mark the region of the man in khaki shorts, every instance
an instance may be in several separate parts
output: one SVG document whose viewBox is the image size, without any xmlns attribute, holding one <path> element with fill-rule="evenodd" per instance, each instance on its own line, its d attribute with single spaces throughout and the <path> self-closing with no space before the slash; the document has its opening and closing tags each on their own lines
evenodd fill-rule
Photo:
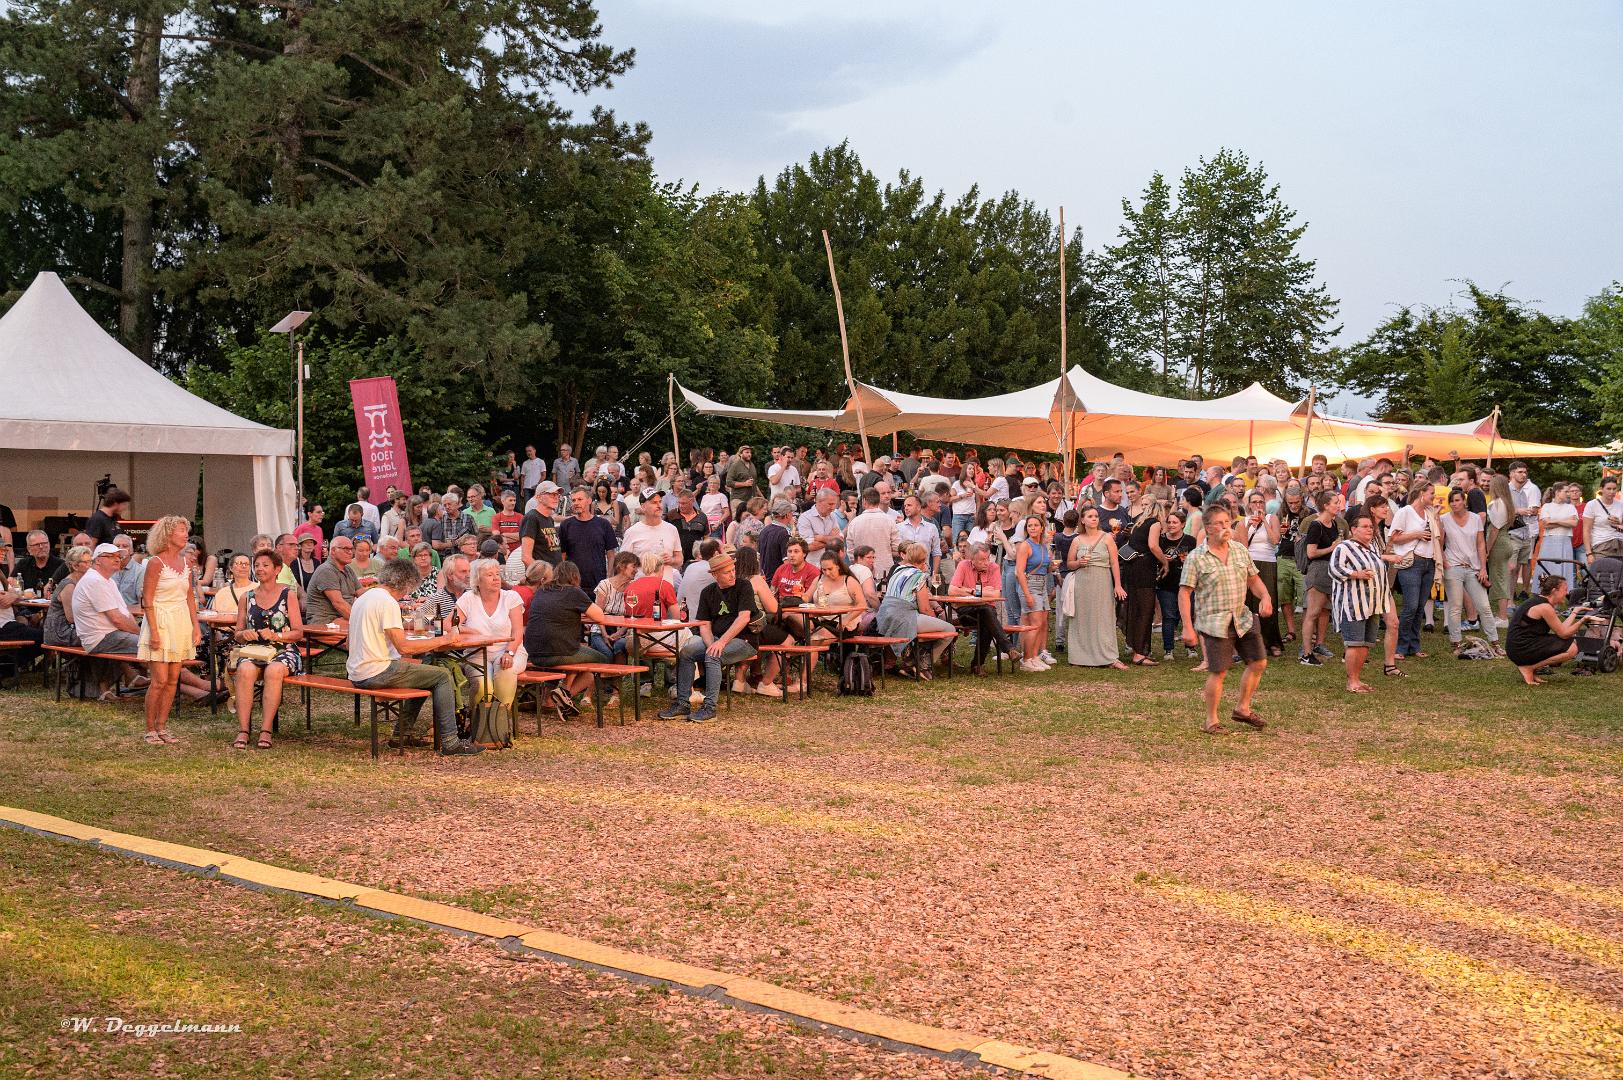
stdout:
<svg viewBox="0 0 1623 1080">
<path fill-rule="evenodd" d="M 1245 546 L 1231 539 L 1232 519 L 1227 508 L 1218 503 L 1205 512 L 1206 541 L 1186 559 L 1179 588 L 1179 605 L 1185 645 L 1201 644 L 1208 673 L 1203 693 L 1207 716 L 1202 731 L 1213 735 L 1225 733 L 1218 715 L 1226 673 L 1237 653 L 1245 664 L 1238 700 L 1230 718 L 1259 729 L 1267 726 L 1250 706 L 1268 661 L 1259 625 L 1246 605 L 1247 592 L 1258 598 L 1257 616 L 1268 619 L 1273 613 L 1271 600 Z"/>
</svg>

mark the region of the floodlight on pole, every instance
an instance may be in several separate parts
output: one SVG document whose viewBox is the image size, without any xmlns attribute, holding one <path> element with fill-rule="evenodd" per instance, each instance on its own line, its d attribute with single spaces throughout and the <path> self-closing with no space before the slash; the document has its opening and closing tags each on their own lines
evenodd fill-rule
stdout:
<svg viewBox="0 0 1623 1080">
<path fill-rule="evenodd" d="M 303 471 L 304 457 L 303 383 L 308 376 L 303 361 L 303 344 L 295 342 L 297 331 L 312 314 L 308 311 L 294 310 L 271 327 L 269 333 L 287 334 L 293 368 L 293 395 L 296 420 L 297 465 L 296 480 L 296 496 L 301 516 L 304 511 Z"/>
</svg>

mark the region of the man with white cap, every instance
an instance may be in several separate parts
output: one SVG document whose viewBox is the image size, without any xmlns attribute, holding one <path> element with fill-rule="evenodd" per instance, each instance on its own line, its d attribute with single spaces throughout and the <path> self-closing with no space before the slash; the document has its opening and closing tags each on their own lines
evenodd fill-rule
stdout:
<svg viewBox="0 0 1623 1080">
<path fill-rule="evenodd" d="M 708 561 L 709 569 L 715 580 L 703 589 L 696 610 L 689 615 L 701 624 L 697 635 L 689 638 L 679 649 L 676 696 L 673 705 L 658 714 L 661 719 L 682 719 L 697 723 L 709 722 L 715 718 L 723 666 L 742 662 L 756 655 L 754 648 L 742 637 L 755 611 L 754 591 L 750 583 L 738 581 L 733 557 L 719 552 Z M 689 699 L 692 691 L 696 666 L 704 664 L 704 701 L 698 710 L 690 711 Z"/>
<path fill-rule="evenodd" d="M 522 562 L 526 568 L 538 559 L 555 566 L 562 560 L 556 517 L 560 499 L 560 487 L 552 481 L 544 481 L 539 484 L 531 501 L 534 505 L 534 509 L 527 509 L 520 527 L 519 549 Z"/>
<path fill-rule="evenodd" d="M 72 599 L 73 621 L 83 647 L 91 654 L 135 654 L 139 645 L 139 627 L 113 580 L 123 561 L 120 549 L 112 543 L 101 543 L 93 551 L 91 568 L 75 588 Z"/>
</svg>

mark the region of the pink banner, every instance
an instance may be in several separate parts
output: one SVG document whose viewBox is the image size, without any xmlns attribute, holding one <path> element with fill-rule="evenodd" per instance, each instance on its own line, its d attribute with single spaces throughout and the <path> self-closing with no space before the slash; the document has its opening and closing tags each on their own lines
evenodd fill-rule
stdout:
<svg viewBox="0 0 1623 1080">
<path fill-rule="evenodd" d="M 349 381 L 351 392 L 366 484 L 370 488 L 374 502 L 381 501 L 390 485 L 408 492 L 412 487 L 395 380 L 388 376 Z"/>
</svg>

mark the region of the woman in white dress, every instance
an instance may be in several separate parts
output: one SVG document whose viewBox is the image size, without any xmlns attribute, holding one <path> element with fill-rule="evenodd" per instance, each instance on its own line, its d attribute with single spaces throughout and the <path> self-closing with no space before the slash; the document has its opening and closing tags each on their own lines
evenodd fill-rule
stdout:
<svg viewBox="0 0 1623 1080">
<path fill-rule="evenodd" d="M 480 637 L 500 637 L 506 639 L 483 649 L 472 650 L 463 657 L 464 671 L 468 679 L 468 701 L 478 701 L 483 697 L 487 666 L 492 678 L 491 692 L 496 700 L 511 707 L 516 695 L 519 675 L 527 668 L 527 655 L 523 646 L 525 607 L 517 592 L 502 589 L 501 565 L 494 559 L 478 559 L 470 569 L 471 586 L 456 602 L 462 633 Z"/>
<path fill-rule="evenodd" d="M 1542 506 L 1540 512 L 1541 539 L 1538 548 L 1536 572 L 1533 576 L 1534 580 L 1545 575 L 1559 575 L 1565 579 L 1570 590 L 1575 584 L 1573 535 L 1578 519 L 1578 508 L 1572 504 L 1570 487 L 1562 482 L 1551 485 L 1549 499 Z"/>
<path fill-rule="evenodd" d="M 145 700 L 146 726 L 145 742 L 154 745 L 181 741 L 166 729 L 167 716 L 175 698 L 185 663 L 194 659 L 202 636 L 191 574 L 183 553 L 189 538 L 189 521 L 171 514 L 154 523 L 147 537 L 149 556 L 143 577 L 142 602 L 144 617 L 136 656 L 148 664 L 150 683 Z"/>
</svg>

